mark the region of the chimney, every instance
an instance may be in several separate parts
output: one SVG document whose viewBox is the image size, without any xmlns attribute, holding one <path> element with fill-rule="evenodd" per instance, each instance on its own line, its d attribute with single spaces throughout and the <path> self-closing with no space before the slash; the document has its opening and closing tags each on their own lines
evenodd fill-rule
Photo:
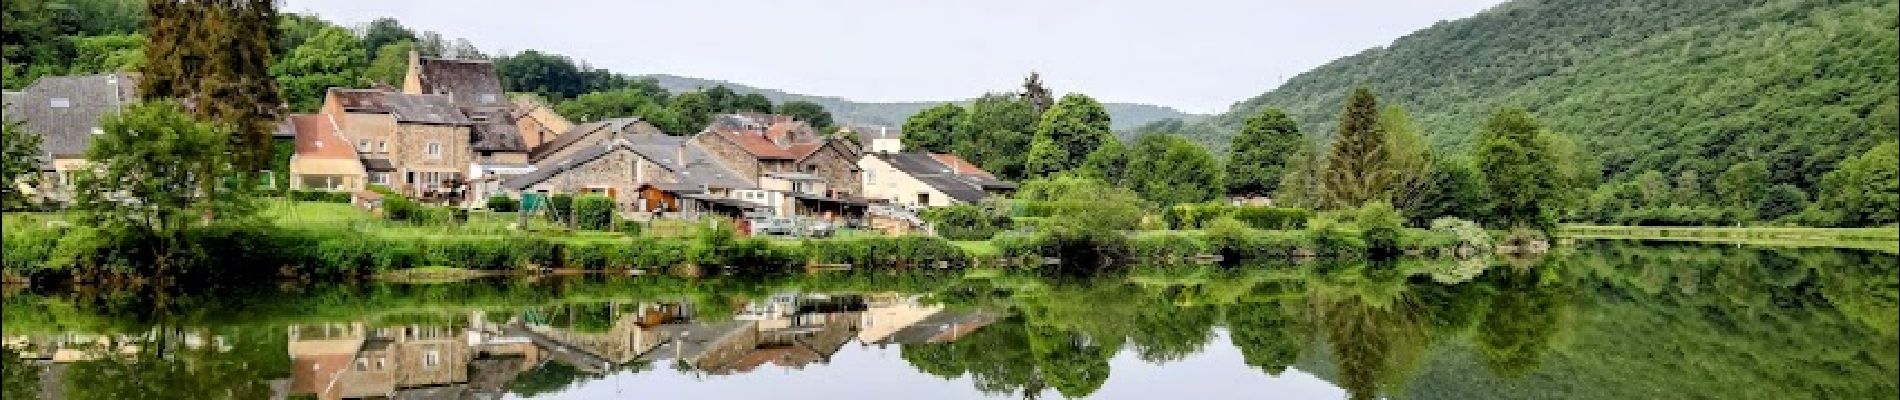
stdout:
<svg viewBox="0 0 1900 400">
<path fill-rule="evenodd" d="M 676 159 L 675 161 L 677 165 L 681 165 L 683 169 L 683 167 L 687 162 L 685 155 L 685 147 L 687 146 L 686 142 L 682 141 L 679 146 L 676 147 Z"/>
</svg>

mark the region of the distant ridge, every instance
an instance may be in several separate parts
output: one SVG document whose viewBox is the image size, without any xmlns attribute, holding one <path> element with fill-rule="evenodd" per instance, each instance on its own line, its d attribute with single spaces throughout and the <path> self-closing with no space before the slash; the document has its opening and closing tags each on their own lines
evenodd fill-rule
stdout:
<svg viewBox="0 0 1900 400">
<path fill-rule="evenodd" d="M 740 94 L 758 93 L 777 103 L 793 100 L 808 101 L 824 106 L 837 120 L 854 123 L 899 126 L 910 116 L 924 109 L 951 101 L 919 101 L 879 103 L 875 102 L 859 102 L 839 97 L 798 94 L 719 80 L 661 74 L 642 75 L 640 78 L 653 78 L 663 87 L 675 93 L 722 85 Z M 1113 119 L 1113 128 L 1117 130 L 1127 130 L 1138 126 L 1165 119 L 1198 120 L 1207 116 L 1187 113 L 1168 107 L 1144 104 L 1120 103 L 1103 103 Z M 972 93 L 973 98 L 981 93 Z"/>
</svg>

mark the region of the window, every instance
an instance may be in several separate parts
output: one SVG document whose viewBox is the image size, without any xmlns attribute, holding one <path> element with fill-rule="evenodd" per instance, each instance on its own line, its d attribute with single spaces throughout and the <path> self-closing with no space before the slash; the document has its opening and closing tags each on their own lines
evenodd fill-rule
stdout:
<svg viewBox="0 0 1900 400">
<path fill-rule="evenodd" d="M 876 179 L 875 171 L 867 170 L 865 173 L 866 184 L 867 183 L 875 185 Z"/>
<path fill-rule="evenodd" d="M 922 206 L 926 206 L 930 204 L 930 197 L 928 193 L 920 192 L 917 195 L 918 202 L 917 200 L 918 205 Z"/>
<path fill-rule="evenodd" d="M 378 140 L 376 143 L 376 152 L 382 153 L 383 152 L 387 152 L 387 141 L 383 140 Z"/>
<path fill-rule="evenodd" d="M 440 142 L 431 141 L 426 144 L 425 149 L 425 154 L 432 159 L 439 159 L 442 155 L 442 146 Z"/>
<path fill-rule="evenodd" d="M 371 141 L 368 139 L 360 139 L 358 145 L 358 151 L 363 152 L 371 152 Z"/>
<path fill-rule="evenodd" d="M 369 179 L 370 183 L 374 184 L 383 185 L 388 185 L 388 173 L 384 172 L 374 172 L 370 174 Z"/>
<path fill-rule="evenodd" d="M 367 371 L 369 364 L 367 358 L 357 358 L 354 363 L 353 368 L 357 371 Z"/>
<path fill-rule="evenodd" d="M 423 365 L 425 369 L 433 370 L 440 366 L 440 351 L 432 348 L 425 351 L 423 355 Z"/>
<path fill-rule="evenodd" d="M 71 107 L 71 102 L 69 98 L 51 98 L 49 102 L 49 108 L 66 108 Z"/>
</svg>

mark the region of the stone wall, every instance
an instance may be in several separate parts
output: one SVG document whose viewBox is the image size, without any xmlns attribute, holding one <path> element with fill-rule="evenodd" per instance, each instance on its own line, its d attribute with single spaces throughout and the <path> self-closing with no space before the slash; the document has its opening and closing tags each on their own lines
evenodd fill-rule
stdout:
<svg viewBox="0 0 1900 400">
<path fill-rule="evenodd" d="M 864 192 L 861 186 L 861 181 L 857 169 L 857 157 L 834 140 L 828 142 L 812 154 L 799 162 L 797 168 L 801 171 L 811 171 L 816 175 L 825 180 L 830 189 L 847 196 L 855 196 Z"/>
<path fill-rule="evenodd" d="M 465 173 L 472 159 L 469 127 L 462 126 L 413 124 L 400 124 L 397 128 L 398 144 L 392 144 L 392 160 L 400 170 L 408 171 L 445 172 Z M 442 151 L 436 156 L 429 155 L 426 151 L 429 143 L 439 143 Z"/>
<path fill-rule="evenodd" d="M 762 168 L 760 161 L 736 144 L 714 132 L 708 132 L 696 136 L 693 140 L 715 157 L 719 158 L 725 165 L 731 167 L 741 176 L 751 182 L 756 183 L 758 176 L 765 172 Z"/>
<path fill-rule="evenodd" d="M 550 193 L 563 193 L 570 194 L 607 189 L 614 194 L 616 204 L 623 213 L 637 208 L 635 204 L 639 194 L 638 189 L 646 183 L 663 182 L 677 182 L 675 174 L 623 147 L 567 170 L 556 174 L 544 181 L 527 188 L 528 192 L 546 191 Z"/>
</svg>

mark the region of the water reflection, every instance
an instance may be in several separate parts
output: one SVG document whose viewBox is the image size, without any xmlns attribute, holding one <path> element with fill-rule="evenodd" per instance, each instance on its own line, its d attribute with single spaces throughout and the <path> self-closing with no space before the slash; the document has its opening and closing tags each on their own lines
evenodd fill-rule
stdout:
<svg viewBox="0 0 1900 400">
<path fill-rule="evenodd" d="M 1309 381 L 1349 398 L 1475 398 L 1508 397 L 1605 398 L 1748 397 L 1890 398 L 1900 393 L 1891 378 L 1899 369 L 1900 259 L 1885 254 L 1683 246 L 1591 245 L 1549 258 L 1485 262 L 1314 263 L 1227 268 L 1194 266 L 1139 268 L 1109 276 L 1047 277 L 992 273 L 846 273 L 803 276 L 685 279 L 660 277 L 482 281 L 439 285 L 293 284 L 165 296 L 109 291 L 14 290 L 4 298 L 5 355 L 0 360 L 5 398 L 89 399 L 94 398 L 483 398 L 604 396 L 598 387 L 679 375 L 673 386 L 718 386 L 758 396 L 813 397 L 827 386 L 849 393 L 881 384 L 829 380 L 767 384 L 765 376 L 834 376 L 821 371 L 844 368 L 861 377 L 871 368 L 939 379 L 936 387 L 916 380 L 894 390 L 958 397 L 1140 397 L 1174 385 L 1276 391 Z M 1210 368 L 1194 360 L 1227 355 L 1238 361 L 1218 368 L 1254 371 L 1255 381 L 1144 382 L 1141 376 L 1174 369 Z"/>
</svg>

